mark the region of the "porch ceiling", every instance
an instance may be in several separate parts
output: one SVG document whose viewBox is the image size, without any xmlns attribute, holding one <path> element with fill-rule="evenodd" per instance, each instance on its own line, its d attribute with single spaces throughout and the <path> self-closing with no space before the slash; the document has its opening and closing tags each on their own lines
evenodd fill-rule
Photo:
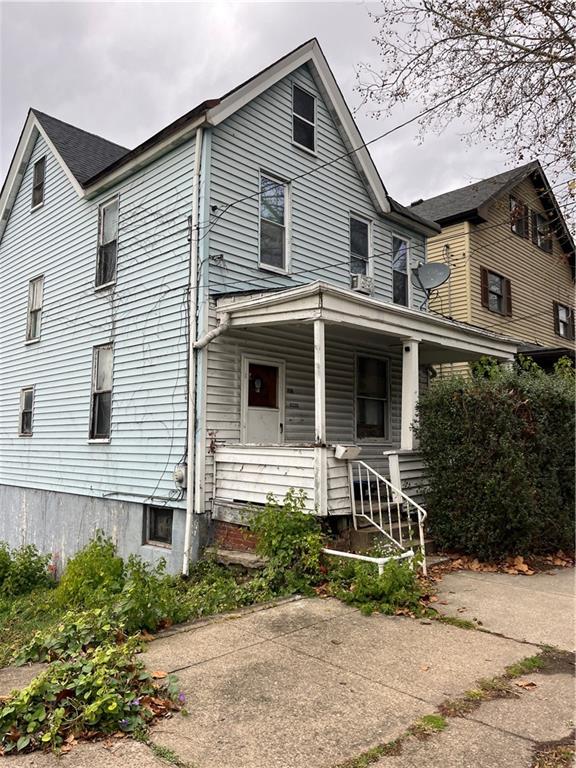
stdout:
<svg viewBox="0 0 576 768">
<path fill-rule="evenodd" d="M 321 319 L 330 325 L 353 329 L 360 334 L 373 333 L 397 340 L 414 339 L 420 341 L 420 362 L 435 363 L 465 361 L 488 355 L 504 360 L 513 358 L 520 343 L 515 340 L 434 314 L 385 303 L 352 291 L 316 282 L 302 287 L 270 293 L 236 297 L 230 296 L 219 298 L 217 302 L 217 315 L 221 322 L 226 315 L 226 321 L 232 327 L 267 326 L 278 324 L 291 324 L 308 323 Z"/>
</svg>

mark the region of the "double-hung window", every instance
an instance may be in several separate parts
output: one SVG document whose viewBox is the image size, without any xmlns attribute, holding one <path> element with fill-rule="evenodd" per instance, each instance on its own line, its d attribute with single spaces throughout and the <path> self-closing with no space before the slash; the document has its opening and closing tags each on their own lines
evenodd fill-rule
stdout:
<svg viewBox="0 0 576 768">
<path fill-rule="evenodd" d="M 487 269 L 481 267 L 481 302 L 484 307 L 493 312 L 508 316 L 512 315 L 511 283 L 509 279 Z"/>
<path fill-rule="evenodd" d="M 21 389 L 20 396 L 19 423 L 19 432 L 20 436 L 32 436 L 32 430 L 33 404 L 34 400 L 34 387 L 26 387 Z"/>
<path fill-rule="evenodd" d="M 356 435 L 358 439 L 388 439 L 389 405 L 389 383 L 388 362 L 384 359 L 362 356 L 358 356 L 356 362 Z"/>
<path fill-rule="evenodd" d="M 546 252 L 552 252 L 552 241 L 549 223 L 545 215 L 534 211 L 532 211 L 532 242 Z"/>
<path fill-rule="evenodd" d="M 293 98 L 292 102 L 293 112 L 293 142 L 315 153 L 316 145 L 316 100 L 314 96 L 296 85 L 293 85 Z"/>
<path fill-rule="evenodd" d="M 556 302 L 554 302 L 554 325 L 555 333 L 565 339 L 570 340 L 574 340 L 575 336 L 575 326 L 574 309 Z"/>
<path fill-rule="evenodd" d="M 260 246 L 259 261 L 261 266 L 272 269 L 282 271 L 287 271 L 287 229 L 286 225 L 287 191 L 287 186 L 284 182 L 262 174 L 260 178 Z"/>
<path fill-rule="evenodd" d="M 33 208 L 41 205 L 44 201 L 45 174 L 46 164 L 46 158 L 44 157 L 35 162 L 33 169 L 32 207 Z"/>
<path fill-rule="evenodd" d="M 43 296 L 43 289 L 44 277 L 40 276 L 29 281 L 27 326 L 26 335 L 26 341 L 32 341 L 40 339 Z"/>
<path fill-rule="evenodd" d="M 393 289 L 393 302 L 400 305 L 409 306 L 409 282 L 408 278 L 409 268 L 409 242 L 402 238 L 393 235 L 392 242 Z"/>
<path fill-rule="evenodd" d="M 527 238 L 529 237 L 529 230 L 528 207 L 515 197 L 511 196 L 510 199 L 510 223 L 512 232 L 522 237 Z"/>
<path fill-rule="evenodd" d="M 370 227 L 368 222 L 354 217 L 350 217 L 350 270 L 351 274 L 358 274 L 365 275 L 369 274 L 370 241 Z"/>
<path fill-rule="evenodd" d="M 117 249 L 118 237 L 118 198 L 101 205 L 99 209 L 99 231 L 96 276 L 95 287 L 107 285 L 115 281 L 116 275 Z"/>
<path fill-rule="evenodd" d="M 113 348 L 112 344 L 101 345 L 93 348 L 93 362 L 91 408 L 90 433 L 90 439 L 99 440 L 106 440 L 110 438 L 111 428 L 112 369 L 113 357 Z"/>
</svg>

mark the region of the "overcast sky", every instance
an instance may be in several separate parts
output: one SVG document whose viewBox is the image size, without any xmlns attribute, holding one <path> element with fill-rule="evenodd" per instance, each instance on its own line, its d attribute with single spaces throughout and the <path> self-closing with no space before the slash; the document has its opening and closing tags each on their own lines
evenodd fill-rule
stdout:
<svg viewBox="0 0 576 768">
<path fill-rule="evenodd" d="M 217 1 L 209 3 L 142 3 L 136 2 L 0 3 L 1 24 L 0 37 L 1 176 L 3 181 L 30 106 L 131 148 L 203 100 L 219 96 L 311 37 L 317 37 L 352 110 L 358 106 L 361 97 L 354 90 L 359 62 L 378 63 L 376 44 L 371 40 L 377 29 L 369 17 L 369 9 L 378 11 L 378 5 L 355 2 L 290 2 L 230 3 Z M 505 170 L 505 158 L 495 150 L 477 145 L 471 149 L 461 141 L 457 125 L 440 136 L 429 134 L 422 145 L 416 141 L 416 129 L 412 125 L 372 145 L 371 151 L 389 192 L 402 203 L 428 197 Z M 405 111 L 377 121 L 362 109 L 355 116 L 366 141 L 418 111 L 418 104 L 408 105 Z"/>
</svg>

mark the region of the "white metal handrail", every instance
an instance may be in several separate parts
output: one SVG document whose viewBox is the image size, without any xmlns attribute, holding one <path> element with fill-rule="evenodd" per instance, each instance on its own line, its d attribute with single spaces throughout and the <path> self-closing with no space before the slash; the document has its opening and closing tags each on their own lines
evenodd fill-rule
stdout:
<svg viewBox="0 0 576 768">
<path fill-rule="evenodd" d="M 348 460 L 352 513 L 354 528 L 358 529 L 358 518 L 363 518 L 368 521 L 375 527 L 402 553 L 406 552 L 414 539 L 412 526 L 414 512 L 417 518 L 419 546 L 423 557 L 423 571 L 426 575 L 424 524 L 427 514 L 425 509 L 362 460 Z M 356 482 L 358 490 L 358 498 L 356 498 Z"/>
</svg>

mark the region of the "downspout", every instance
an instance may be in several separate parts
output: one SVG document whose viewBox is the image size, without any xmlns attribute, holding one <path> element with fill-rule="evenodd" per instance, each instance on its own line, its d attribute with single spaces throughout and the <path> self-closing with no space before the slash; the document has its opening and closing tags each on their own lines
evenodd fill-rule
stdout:
<svg viewBox="0 0 576 768">
<path fill-rule="evenodd" d="M 186 472 L 186 511 L 183 560 L 182 565 L 182 574 L 187 575 L 189 570 L 191 539 L 194 508 L 194 464 L 196 379 L 196 366 L 195 343 L 197 334 L 198 280 L 199 213 L 199 206 L 203 131 L 203 127 L 197 127 L 195 143 L 192 206 L 190 259 L 189 313 L 188 378 Z"/>
</svg>

